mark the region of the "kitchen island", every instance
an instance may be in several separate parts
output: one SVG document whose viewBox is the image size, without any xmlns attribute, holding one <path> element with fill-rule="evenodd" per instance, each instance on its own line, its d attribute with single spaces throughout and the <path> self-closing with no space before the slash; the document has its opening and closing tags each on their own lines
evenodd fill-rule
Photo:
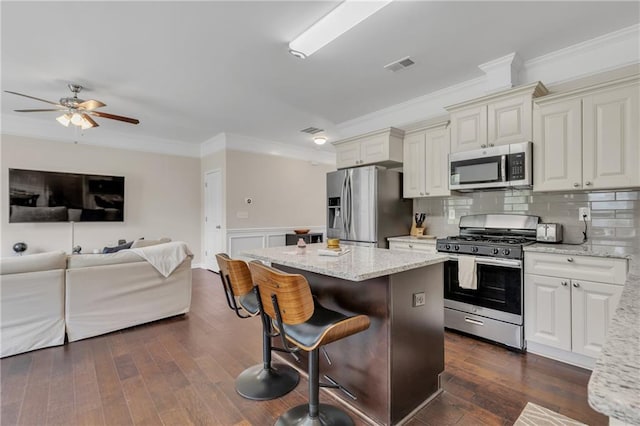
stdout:
<svg viewBox="0 0 640 426">
<path fill-rule="evenodd" d="M 367 314 L 372 322 L 368 330 L 327 345 L 325 356 L 321 356 L 320 370 L 321 380 L 340 384 L 347 391 L 327 390 L 378 424 L 397 424 L 440 392 L 439 374 L 444 370 L 443 262 L 447 260 L 447 255 L 402 252 L 376 248 L 349 246 L 349 252 L 337 257 L 319 255 L 318 250 L 324 248 L 323 244 L 307 245 L 305 254 L 298 254 L 292 246 L 255 249 L 244 252 L 243 256 L 264 261 L 285 272 L 303 274 L 309 282 L 312 292 L 325 307 L 349 314 Z M 292 362 L 301 372 L 306 373 L 306 357 L 298 363 Z"/>
</svg>

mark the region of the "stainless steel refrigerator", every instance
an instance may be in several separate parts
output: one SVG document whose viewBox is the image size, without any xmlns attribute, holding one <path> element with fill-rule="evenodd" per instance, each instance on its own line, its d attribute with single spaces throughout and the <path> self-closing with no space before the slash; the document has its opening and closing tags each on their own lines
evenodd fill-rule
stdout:
<svg viewBox="0 0 640 426">
<path fill-rule="evenodd" d="M 409 234 L 412 221 L 412 199 L 402 199 L 402 173 L 377 166 L 355 168 L 338 170 L 327 174 L 327 238 L 339 238 L 341 243 L 363 245 L 383 248 L 387 247 L 387 237 Z"/>
</svg>

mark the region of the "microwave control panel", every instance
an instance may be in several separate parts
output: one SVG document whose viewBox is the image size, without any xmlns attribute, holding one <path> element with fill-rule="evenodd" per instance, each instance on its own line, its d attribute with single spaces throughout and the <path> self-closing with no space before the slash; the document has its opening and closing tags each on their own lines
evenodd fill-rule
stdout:
<svg viewBox="0 0 640 426">
<path fill-rule="evenodd" d="M 525 179 L 525 153 L 517 153 L 509 155 L 508 178 L 509 181 L 513 181 Z"/>
</svg>

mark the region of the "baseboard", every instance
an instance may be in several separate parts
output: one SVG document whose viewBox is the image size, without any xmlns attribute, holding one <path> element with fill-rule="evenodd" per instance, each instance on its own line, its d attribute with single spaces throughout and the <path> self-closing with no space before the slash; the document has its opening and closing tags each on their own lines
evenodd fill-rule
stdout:
<svg viewBox="0 0 640 426">
<path fill-rule="evenodd" d="M 584 355 L 566 351 L 534 342 L 527 341 L 527 352 L 531 353 L 579 367 L 584 368 L 589 370 L 593 370 L 595 363 L 595 359 Z"/>
</svg>

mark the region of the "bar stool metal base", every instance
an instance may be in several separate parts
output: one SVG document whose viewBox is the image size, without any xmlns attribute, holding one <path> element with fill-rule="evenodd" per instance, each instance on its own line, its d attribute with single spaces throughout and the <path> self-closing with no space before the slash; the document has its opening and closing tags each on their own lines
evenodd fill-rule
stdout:
<svg viewBox="0 0 640 426">
<path fill-rule="evenodd" d="M 248 368 L 241 373 L 236 379 L 236 389 L 239 394 L 247 399 L 256 400 L 268 400 L 281 397 L 293 390 L 297 385 L 299 381 L 299 375 L 297 371 L 291 367 L 283 364 L 273 364 L 270 369 L 265 369 L 263 364 L 259 364 Z"/>
<path fill-rule="evenodd" d="M 326 404 L 319 404 L 319 413 L 318 417 L 314 418 L 309 417 L 309 404 L 294 407 L 279 417 L 275 424 L 277 426 L 353 426 L 354 422 L 348 414 L 342 410 L 334 406 Z"/>
</svg>

